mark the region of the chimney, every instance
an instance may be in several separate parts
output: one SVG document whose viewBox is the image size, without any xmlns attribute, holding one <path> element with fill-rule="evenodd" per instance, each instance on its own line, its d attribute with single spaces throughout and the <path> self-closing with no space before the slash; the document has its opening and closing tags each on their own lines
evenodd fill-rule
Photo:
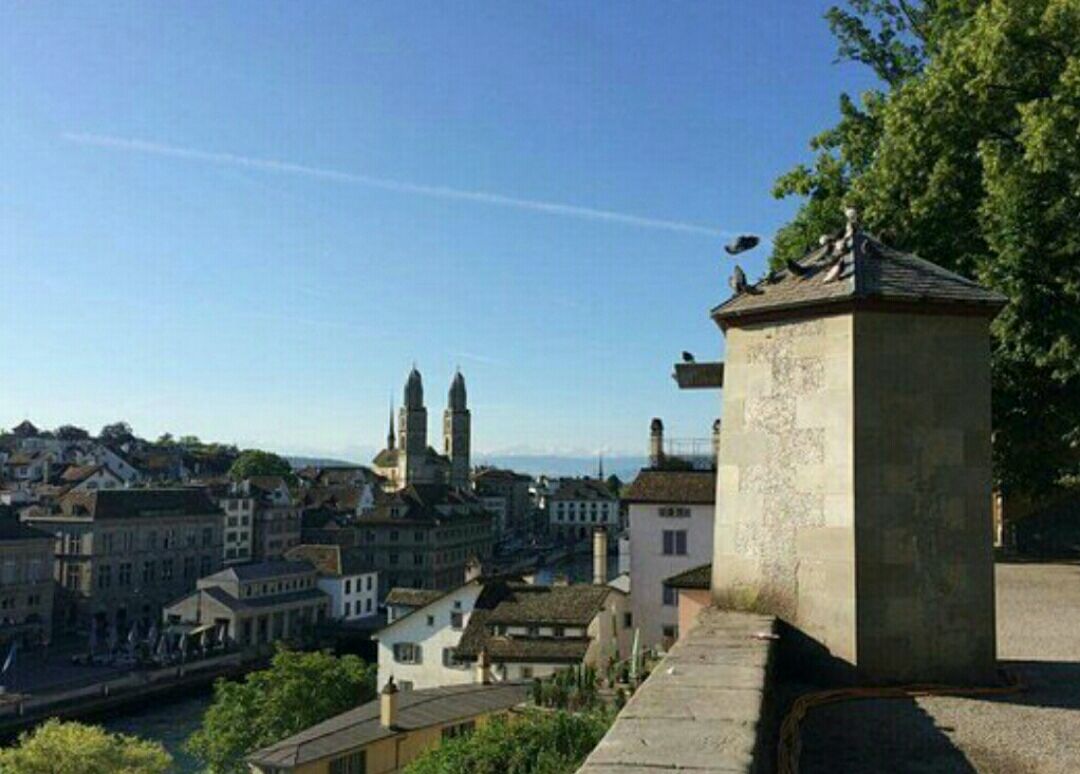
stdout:
<svg viewBox="0 0 1080 774">
<path fill-rule="evenodd" d="M 384 728 L 391 729 L 396 727 L 398 703 L 398 689 L 394 681 L 393 676 L 390 676 L 386 684 L 381 691 L 380 696 L 380 720 L 381 724 Z"/>
<path fill-rule="evenodd" d="M 491 677 L 490 660 L 486 648 L 481 648 L 476 660 L 476 682 L 482 685 L 490 685 L 492 681 Z"/>
<path fill-rule="evenodd" d="M 607 530 L 602 527 L 596 527 L 593 532 L 593 585 L 604 585 L 607 581 L 608 537 Z"/>
<path fill-rule="evenodd" d="M 712 450 L 714 467 L 718 464 L 720 444 L 722 424 L 721 423 L 721 419 L 717 418 L 714 422 L 712 428 Z"/>
<path fill-rule="evenodd" d="M 650 467 L 655 469 L 662 467 L 664 455 L 663 446 L 663 422 L 658 418 L 653 418 L 650 425 L 650 442 L 649 463 Z"/>
</svg>

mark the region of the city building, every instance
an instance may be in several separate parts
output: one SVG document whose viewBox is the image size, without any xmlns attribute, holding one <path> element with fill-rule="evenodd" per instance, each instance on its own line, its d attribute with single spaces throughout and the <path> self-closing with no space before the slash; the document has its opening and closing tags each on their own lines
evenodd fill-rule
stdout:
<svg viewBox="0 0 1080 774">
<path fill-rule="evenodd" d="M 5 648 L 15 641 L 28 648 L 51 640 L 54 592 L 53 567 L 53 535 L 20 523 L 11 509 L 0 507 L 0 648 Z"/>
<path fill-rule="evenodd" d="M 444 414 L 444 450 L 441 454 L 427 443 L 427 411 L 424 405 L 422 378 L 415 366 L 408 376 L 404 391 L 404 402 L 399 412 L 397 436 L 395 440 L 392 408 L 386 448 L 377 454 L 373 462 L 374 471 L 384 479 L 389 489 L 400 489 L 413 484 L 443 484 L 455 488 L 468 488 L 470 471 L 471 417 L 467 404 L 465 381 L 460 371 L 455 374 L 448 395 L 448 406 Z"/>
<path fill-rule="evenodd" d="M 388 624 L 441 597 L 445 592 L 437 590 L 420 589 L 396 587 L 391 589 L 387 594 L 384 601 Z"/>
<path fill-rule="evenodd" d="M 501 536 L 524 529 L 528 526 L 528 522 L 531 506 L 530 487 L 532 483 L 532 477 L 509 470 L 490 467 L 478 469 L 473 476 L 473 488 L 483 504 L 496 518 L 496 533 Z"/>
<path fill-rule="evenodd" d="M 378 572 L 366 560 L 365 554 L 360 549 L 332 544 L 324 545 L 302 544 L 286 551 L 286 559 L 308 561 L 315 567 L 318 574 L 317 586 L 328 594 L 331 600 L 329 616 L 333 619 L 348 622 L 372 617 L 378 614 Z"/>
<path fill-rule="evenodd" d="M 114 625 L 121 631 L 137 621 L 147 626 L 159 618 L 161 609 L 170 601 L 195 588 L 197 579 L 215 572 L 222 564 L 222 512 L 203 490 L 192 488 L 120 489 L 69 493 L 51 507 L 31 507 L 23 513 L 23 521 L 54 536 L 54 577 L 59 586 L 54 604 L 58 622 L 66 629 L 89 626 L 92 618 L 99 626 Z"/>
<path fill-rule="evenodd" d="M 466 564 L 471 558 L 483 562 L 491 556 L 493 540 L 492 518 L 475 495 L 468 490 L 437 484 L 411 484 L 405 488 L 384 495 L 373 511 L 356 518 L 357 545 L 363 548 L 366 562 L 379 572 L 380 600 L 392 588 L 401 586 L 419 589 L 451 589 L 465 581 Z"/>
<path fill-rule="evenodd" d="M 253 555 L 256 498 L 233 485 L 216 500 L 224 513 L 223 560 L 226 565 L 252 561 Z"/>
<path fill-rule="evenodd" d="M 423 690 L 400 690 L 391 682 L 384 686 L 378 699 L 359 706 L 249 755 L 247 760 L 254 774 L 391 774 L 401 771 L 419 755 L 444 741 L 469 733 L 494 717 L 507 716 L 528 700 L 530 686 L 517 684 L 473 684 Z"/>
<path fill-rule="evenodd" d="M 235 565 L 199 579 L 195 591 L 171 602 L 164 610 L 164 621 L 169 624 L 216 625 L 221 633 L 243 647 L 297 638 L 303 635 L 309 627 L 326 620 L 330 614 L 330 596 L 318 587 L 318 577 L 314 565 L 305 561 L 270 560 L 261 562 Z"/>
<path fill-rule="evenodd" d="M 235 494 L 251 499 L 253 507 L 251 539 L 251 558 L 256 561 L 280 558 L 290 548 L 301 543 L 301 521 L 299 508 L 295 505 L 287 483 L 279 476 L 254 476 L 237 483 L 234 490 Z"/>
<path fill-rule="evenodd" d="M 629 570 L 633 619 L 641 634 L 641 644 L 647 647 L 669 645 L 678 638 L 678 620 L 677 593 L 663 582 L 675 574 L 711 561 L 716 490 L 716 474 L 714 470 L 672 470 L 644 468 L 623 493 L 629 516 Z"/>
<path fill-rule="evenodd" d="M 380 683 L 392 676 L 403 686 L 425 688 L 471 682 L 482 650 L 494 681 L 514 681 L 546 676 L 569 666 L 583 664 L 602 667 L 610 656 L 626 657 L 631 643 L 632 631 L 628 595 L 603 583 L 547 586 L 529 584 L 512 576 L 476 577 L 457 588 L 410 609 L 405 615 L 398 615 L 377 634 Z M 606 564 L 606 553 L 598 568 L 602 579 Z"/>
<path fill-rule="evenodd" d="M 551 494 L 546 496 L 549 534 L 553 537 L 568 542 L 588 540 L 594 528 L 600 526 L 613 533 L 619 529 L 619 501 L 603 480 L 588 478 L 568 478 L 559 480 L 557 486 Z"/>
<path fill-rule="evenodd" d="M 677 638 L 681 641 L 694 627 L 700 612 L 711 605 L 711 582 L 712 564 L 708 563 L 681 572 L 665 580 L 665 586 L 672 589 L 677 595 L 678 621 Z"/>
</svg>

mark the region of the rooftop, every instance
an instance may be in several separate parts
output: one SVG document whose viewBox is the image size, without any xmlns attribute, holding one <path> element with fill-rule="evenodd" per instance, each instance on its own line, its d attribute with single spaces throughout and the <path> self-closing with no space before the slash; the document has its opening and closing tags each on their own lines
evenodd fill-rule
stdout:
<svg viewBox="0 0 1080 774">
<path fill-rule="evenodd" d="M 494 685 L 471 684 L 430 689 L 401 691 L 398 695 L 397 721 L 393 729 L 385 728 L 380 721 L 380 701 L 376 699 L 309 728 L 280 742 L 257 751 L 249 756 L 248 760 L 262 766 L 294 767 L 357 749 L 380 739 L 392 737 L 400 733 L 447 724 L 489 713 L 509 709 L 525 701 L 529 693 L 529 685 L 503 683 Z"/>
<path fill-rule="evenodd" d="M 707 590 L 711 588 L 712 563 L 708 563 L 687 570 L 665 579 L 664 584 L 670 588 Z"/>
<path fill-rule="evenodd" d="M 220 512 L 218 506 L 209 499 L 205 491 L 199 488 L 161 488 L 157 489 L 116 489 L 69 493 L 60 499 L 60 508 L 65 515 L 107 519 L 118 518 L 145 518 L 190 515 L 216 514 Z"/>
<path fill-rule="evenodd" d="M 784 270 L 775 272 L 727 300 L 712 311 L 713 318 L 723 327 L 737 320 L 745 321 L 782 312 L 867 301 L 918 304 L 936 303 L 971 313 L 994 315 L 1008 302 L 1005 296 L 983 288 L 973 281 L 917 256 L 888 247 L 870 234 L 855 228 L 852 233 L 825 237 L 824 243 Z"/>
<path fill-rule="evenodd" d="M 312 573 L 315 567 L 308 561 L 278 560 L 270 560 L 261 562 L 233 565 L 208 576 L 203 580 L 229 580 L 250 581 Z"/>
<path fill-rule="evenodd" d="M 715 503 L 716 493 L 716 472 L 712 470 L 692 470 L 686 471 L 676 470 L 649 469 L 640 471 L 637 477 L 624 491 L 622 499 L 629 503 L 681 504 L 689 505 Z"/>
</svg>

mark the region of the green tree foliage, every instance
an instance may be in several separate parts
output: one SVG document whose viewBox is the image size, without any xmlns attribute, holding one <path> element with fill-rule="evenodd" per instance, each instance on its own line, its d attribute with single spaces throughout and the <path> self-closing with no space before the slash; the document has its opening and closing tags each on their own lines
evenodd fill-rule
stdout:
<svg viewBox="0 0 1080 774">
<path fill-rule="evenodd" d="M 509 721 L 499 718 L 479 728 L 469 736 L 448 740 L 419 757 L 405 769 L 406 774 L 573 774 L 610 727 L 613 717 L 608 711 L 597 711 L 573 714 L 565 712 L 531 711 Z"/>
<path fill-rule="evenodd" d="M 1080 4 L 1074 0 L 1022 0 L 890 2 L 850 0 L 847 10 L 832 8 L 827 17 L 840 42 L 840 57 L 870 65 L 886 87 L 864 95 L 860 106 L 844 94 L 839 125 L 811 141 L 817 156 L 812 167 L 802 166 L 780 178 L 773 193 L 806 197 L 796 217 L 777 235 L 773 265 L 803 253 L 820 235 L 840 227 L 842 202 L 857 205 L 867 226 L 893 244 L 972 277 L 1008 295 L 1010 304 L 993 325 L 993 368 L 996 480 L 1005 490 L 1040 494 L 1077 472 L 1080 431 L 1080 57 Z"/>
<path fill-rule="evenodd" d="M 67 441 L 75 441 L 88 440 L 90 436 L 89 432 L 82 428 L 70 424 L 66 424 L 59 427 L 55 430 L 54 434 L 57 439 Z"/>
<path fill-rule="evenodd" d="M 202 727 L 187 741 L 187 749 L 205 765 L 208 774 L 240 774 L 247 771 L 243 756 L 255 750 L 273 743 L 374 698 L 376 669 L 354 656 L 335 657 L 321 652 L 304 653 L 281 649 L 274 655 L 270 669 L 250 673 L 242 682 L 219 680 L 215 685 L 213 702 L 204 715 Z"/>
<path fill-rule="evenodd" d="M 229 469 L 229 476 L 235 480 L 242 480 L 254 476 L 282 476 L 291 486 L 295 481 L 296 477 L 289 462 L 283 458 L 270 452 L 252 449 L 243 451 Z"/>
<path fill-rule="evenodd" d="M 50 719 L 30 732 L 20 735 L 17 745 L 0 749 L 0 770 L 6 774 L 165 774 L 172 767 L 172 758 L 159 743 L 143 740 L 133 736 L 108 733 L 99 727 Z"/>
<path fill-rule="evenodd" d="M 126 421 L 119 421 L 104 426 L 99 433 L 98 439 L 103 443 L 111 445 L 119 445 L 134 440 L 135 438 L 132 428 Z"/>
</svg>

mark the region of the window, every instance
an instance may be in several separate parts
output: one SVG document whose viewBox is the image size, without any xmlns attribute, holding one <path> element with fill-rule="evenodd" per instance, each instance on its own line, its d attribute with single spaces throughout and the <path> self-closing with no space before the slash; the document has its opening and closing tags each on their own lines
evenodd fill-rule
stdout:
<svg viewBox="0 0 1080 774">
<path fill-rule="evenodd" d="M 691 516 L 690 508 L 685 506 L 662 506 L 658 508 L 659 516 L 667 518 L 687 518 Z"/>
<path fill-rule="evenodd" d="M 213 542 L 213 527 L 206 527 L 202 529 L 202 546 L 205 547 L 211 546 Z"/>
<path fill-rule="evenodd" d="M 396 643 L 393 648 L 394 659 L 397 663 L 408 664 L 418 664 L 422 663 L 422 649 L 420 645 L 413 643 Z"/>
<path fill-rule="evenodd" d="M 623 626 L 628 629 L 633 627 L 633 618 L 631 612 L 625 612 L 623 618 Z"/>
<path fill-rule="evenodd" d="M 76 566 L 69 566 L 67 569 L 66 584 L 66 588 L 72 591 L 78 591 L 80 588 L 80 569 Z"/>
<path fill-rule="evenodd" d="M 428 615 L 427 618 L 427 625 L 432 628 L 435 624 L 435 617 L 432 615 Z"/>
<path fill-rule="evenodd" d="M 16 564 L 14 560 L 5 560 L 0 571 L 0 580 L 5 585 L 10 585 L 16 583 Z"/>
<path fill-rule="evenodd" d="M 389 553 L 389 563 L 392 565 L 397 565 L 398 563 L 399 557 L 397 553 Z"/>
<path fill-rule="evenodd" d="M 533 667 L 529 666 L 521 666 L 520 669 L 520 676 L 522 680 L 530 680 L 534 677 L 534 672 Z"/>
<path fill-rule="evenodd" d="M 565 637 L 565 628 L 561 626 L 554 626 L 553 629 L 553 637 Z"/>
<path fill-rule="evenodd" d="M 663 530 L 663 540 L 662 551 L 664 555 L 687 555 L 687 534 L 686 530 Z"/>
<path fill-rule="evenodd" d="M 369 574 L 366 579 L 366 590 L 368 591 L 372 590 L 372 578 Z"/>
<path fill-rule="evenodd" d="M 351 586 L 352 582 L 351 579 L 346 579 L 344 583 L 344 594 L 351 594 Z"/>
<path fill-rule="evenodd" d="M 210 573 L 211 563 L 211 558 L 205 555 L 200 558 L 200 577 L 205 577 Z"/>
<path fill-rule="evenodd" d="M 348 618 L 351 614 L 351 602 L 346 602 L 344 606 L 344 616 Z"/>
<path fill-rule="evenodd" d="M 419 566 L 423 565 L 423 554 L 419 553 L 413 553 L 413 562 L 414 566 Z"/>
<path fill-rule="evenodd" d="M 390 542 L 397 542 L 399 539 L 399 532 L 396 530 L 390 530 Z"/>
<path fill-rule="evenodd" d="M 130 562 L 124 562 L 119 565 L 117 583 L 118 586 L 130 586 L 131 582 L 132 566 Z"/>
<path fill-rule="evenodd" d="M 444 667 L 456 669 L 464 669 L 469 667 L 468 663 L 459 659 L 456 655 L 456 649 L 452 647 L 444 647 L 442 653 L 442 662 Z"/>
<path fill-rule="evenodd" d="M 372 602 L 371 598 L 365 599 L 365 612 L 369 614 L 372 610 Z"/>
<path fill-rule="evenodd" d="M 162 560 L 161 565 L 161 581 L 172 581 L 173 577 L 173 558 L 167 558 Z"/>
<path fill-rule="evenodd" d="M 366 774 L 366 751 L 361 751 L 350 753 L 342 757 L 332 760 L 329 767 L 329 774 Z"/>
<path fill-rule="evenodd" d="M 190 556 L 184 557 L 183 564 L 183 576 L 185 580 L 191 580 L 195 575 L 195 558 Z"/>
<path fill-rule="evenodd" d="M 142 584 L 148 584 L 153 583 L 155 578 L 155 562 L 151 560 L 144 561 L 142 571 Z"/>
<path fill-rule="evenodd" d="M 452 630 L 461 630 L 463 627 L 463 613 L 459 611 L 452 611 L 450 617 L 450 622 Z"/>
<path fill-rule="evenodd" d="M 662 629 L 662 634 L 665 639 L 669 640 L 673 640 L 677 639 L 677 626 L 664 626 Z"/>
<path fill-rule="evenodd" d="M 666 606 L 672 606 L 677 605 L 677 594 L 676 590 L 666 585 L 662 586 L 662 603 Z"/>
<path fill-rule="evenodd" d="M 112 568 L 108 565 L 100 565 L 98 569 L 98 588 L 108 588 L 111 586 L 112 574 Z"/>
<path fill-rule="evenodd" d="M 444 727 L 441 733 L 443 740 L 452 739 L 470 734 L 475 730 L 475 721 L 468 721 L 466 722 Z"/>
</svg>

